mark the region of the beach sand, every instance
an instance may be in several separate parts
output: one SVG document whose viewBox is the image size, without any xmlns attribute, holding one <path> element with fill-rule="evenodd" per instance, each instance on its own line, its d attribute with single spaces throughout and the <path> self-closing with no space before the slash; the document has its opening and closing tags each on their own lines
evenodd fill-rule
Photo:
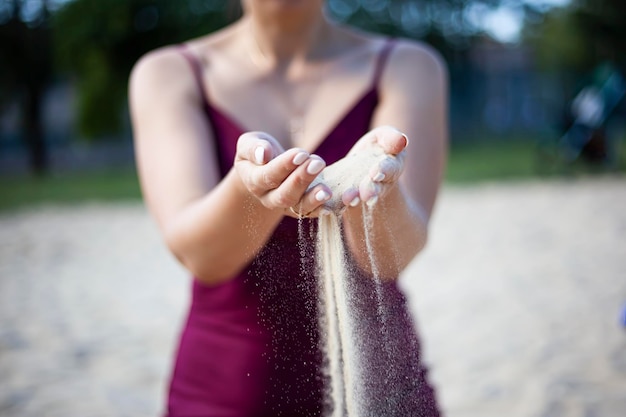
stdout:
<svg viewBox="0 0 626 417">
<path fill-rule="evenodd" d="M 410 299 L 423 340 L 424 357 L 447 417 L 621 417 L 626 409 L 626 329 L 619 324 L 619 316 L 626 300 L 626 178 L 501 184 L 444 188 L 433 218 L 429 244 L 402 276 L 401 284 Z M 171 358 L 188 297 L 190 279 L 164 247 L 151 219 L 140 204 L 109 204 L 94 203 L 68 207 L 49 206 L 0 215 L 0 417 L 158 416 L 162 408 Z"/>
</svg>

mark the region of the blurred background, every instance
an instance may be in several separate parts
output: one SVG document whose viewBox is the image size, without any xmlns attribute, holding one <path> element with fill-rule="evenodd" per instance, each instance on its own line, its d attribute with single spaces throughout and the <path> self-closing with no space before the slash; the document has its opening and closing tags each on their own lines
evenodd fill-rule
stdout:
<svg viewBox="0 0 626 417">
<path fill-rule="evenodd" d="M 449 63 L 451 79 L 451 137 L 453 154 L 448 178 L 452 181 L 578 173 L 582 170 L 623 170 L 624 102 L 626 55 L 626 4 L 619 0 L 328 0 L 326 9 L 333 19 L 371 31 L 423 40 L 437 48 Z M 139 56 L 156 47 L 177 42 L 218 29 L 239 16 L 235 0 L 1 0 L 0 5 L 0 169 L 4 206 L 19 198 L 13 186 L 18 175 L 25 192 L 42 183 L 41 177 L 89 171 L 94 180 L 110 173 L 110 189 L 101 190 L 104 194 L 137 195 L 137 188 L 132 186 L 132 143 L 126 104 L 126 90 L 129 71 Z M 55 183 L 44 182 L 51 199 Z M 39 179 L 33 183 L 24 178 L 34 175 Z M 10 185 L 3 179 L 11 175 Z M 45 193 L 41 188 L 32 193 Z"/>
<path fill-rule="evenodd" d="M 450 157 L 440 203 L 434 217 L 429 247 L 406 273 L 405 286 L 425 338 L 425 353 L 448 416 L 622 417 L 626 409 L 626 344 L 622 321 L 626 321 L 626 239 L 626 1 L 615 0 L 327 0 L 327 10 L 332 19 L 370 31 L 422 40 L 440 51 L 450 68 Z M 135 171 L 126 97 L 129 72 L 138 58 L 149 50 L 217 30 L 238 17 L 237 1 L 221 0 L 0 0 L 0 416 L 158 416 L 163 398 L 170 357 L 187 298 L 186 274 L 167 253 L 143 206 Z"/>
</svg>

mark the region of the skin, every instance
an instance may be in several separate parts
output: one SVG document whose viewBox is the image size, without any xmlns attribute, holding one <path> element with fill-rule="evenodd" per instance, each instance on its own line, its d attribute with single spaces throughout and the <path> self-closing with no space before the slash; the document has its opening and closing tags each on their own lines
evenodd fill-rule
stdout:
<svg viewBox="0 0 626 417">
<path fill-rule="evenodd" d="M 194 276 L 207 285 L 217 284 L 237 275 L 260 251 L 284 216 L 296 217 L 292 210 L 313 217 L 325 214 L 325 204 L 332 196 L 332 190 L 323 183 L 310 186 L 326 163 L 313 153 L 324 136 L 371 85 L 374 64 L 384 40 L 333 25 L 324 18 L 322 0 L 243 0 L 244 18 L 222 31 L 188 42 L 190 50 L 201 59 L 210 101 L 241 125 L 256 129 L 240 136 L 233 169 L 221 180 L 212 130 L 202 108 L 202 97 L 189 65 L 173 46 L 147 53 L 136 65 L 131 75 L 129 96 L 139 174 L 144 197 L 171 251 Z M 361 267 L 370 269 L 363 231 L 363 211 L 357 202 L 377 202 L 372 205 L 372 231 L 378 269 L 383 277 L 395 278 L 425 245 L 428 223 L 442 178 L 447 142 L 447 72 L 441 59 L 432 49 L 414 42 L 398 41 L 385 67 L 380 85 L 380 101 L 372 122 L 372 129 L 350 151 L 357 158 L 376 146 L 390 157 L 370 168 L 360 184 L 345 191 L 340 199 L 345 205 L 342 216 L 348 247 Z M 294 105 L 285 98 L 299 98 L 305 119 L 304 135 L 294 138 L 289 133 L 288 125 Z"/>
</svg>

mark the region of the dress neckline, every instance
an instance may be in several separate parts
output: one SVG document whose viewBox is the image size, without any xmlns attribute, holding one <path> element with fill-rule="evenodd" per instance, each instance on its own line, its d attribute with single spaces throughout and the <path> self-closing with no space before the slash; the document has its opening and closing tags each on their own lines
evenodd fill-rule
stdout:
<svg viewBox="0 0 626 417">
<path fill-rule="evenodd" d="M 349 119 L 351 115 L 369 99 L 378 99 L 378 88 L 387 59 L 396 42 L 395 38 L 388 38 L 384 43 L 377 56 L 374 65 L 374 73 L 368 89 L 364 92 L 335 124 L 331 126 L 330 130 L 316 143 L 315 147 L 311 152 L 316 153 L 325 146 L 329 139 Z M 240 135 L 248 131 L 257 130 L 255 129 L 248 129 L 231 116 L 225 111 L 214 105 L 210 102 L 203 75 L 203 67 L 200 58 L 191 50 L 187 44 L 181 44 L 178 48 L 183 57 L 188 61 L 191 66 L 198 86 L 205 111 L 209 112 L 218 117 Z"/>
<path fill-rule="evenodd" d="M 316 142 L 316 146 L 309 152 L 316 153 L 325 146 L 328 141 L 342 125 L 348 121 L 353 113 L 355 113 L 362 104 L 372 97 L 377 98 L 378 94 L 376 84 L 368 88 L 354 103 L 344 114 L 340 119 L 332 125 L 327 133 L 320 140 Z M 213 115 L 218 117 L 240 135 L 254 129 L 248 129 L 232 117 L 225 111 L 214 105 L 205 98 L 204 103 L 205 109 Z"/>
</svg>

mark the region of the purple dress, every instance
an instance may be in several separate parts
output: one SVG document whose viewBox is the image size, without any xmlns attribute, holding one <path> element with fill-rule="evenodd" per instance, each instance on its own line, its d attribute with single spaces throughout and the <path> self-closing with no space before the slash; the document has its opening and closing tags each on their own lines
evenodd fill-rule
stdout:
<svg viewBox="0 0 626 417">
<path fill-rule="evenodd" d="M 285 217 L 278 226 L 266 246 L 242 272 L 225 283 L 209 286 L 193 280 L 191 305 L 181 337 L 171 378 L 166 416 L 171 417 L 233 417 L 322 416 L 324 408 L 324 380 L 317 316 L 318 301 L 314 261 L 316 222 L 305 220 L 299 232 L 297 220 Z M 405 300 L 394 282 L 383 287 L 388 319 L 385 334 L 369 338 L 373 342 L 361 347 L 369 361 L 367 382 L 378 395 L 373 395 L 368 406 L 372 416 L 391 416 L 388 410 L 397 410 L 398 417 L 416 416 L 439 417 L 434 393 L 426 380 L 426 371 L 419 361 L 419 345 Z M 393 43 L 389 41 L 379 54 L 371 87 L 328 135 L 315 152 L 330 164 L 343 157 L 360 137 L 370 129 L 370 121 L 378 102 L 377 86 L 386 59 Z M 204 98 L 204 106 L 213 129 L 222 177 L 232 168 L 238 138 L 245 130 Z M 363 279 L 364 302 L 358 308 L 373 321 L 372 327 L 380 326 L 371 278 Z M 199 60 L 185 47 L 180 50 L 194 69 L 200 88 L 204 91 Z M 386 350 L 402 357 L 400 366 L 391 364 L 386 358 Z"/>
</svg>

